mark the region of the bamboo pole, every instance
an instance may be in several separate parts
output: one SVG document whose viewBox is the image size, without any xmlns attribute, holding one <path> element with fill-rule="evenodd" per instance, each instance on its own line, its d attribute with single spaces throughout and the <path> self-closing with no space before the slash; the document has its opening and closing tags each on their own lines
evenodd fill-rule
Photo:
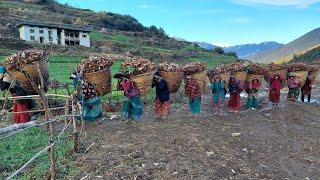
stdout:
<svg viewBox="0 0 320 180">
<path fill-rule="evenodd" d="M 77 152 L 79 141 L 77 129 L 76 117 L 73 117 L 73 140 L 74 144 L 73 149 L 73 153 L 77 153 Z M 75 115 L 76 113 L 75 99 L 73 97 L 72 102 L 72 115 Z"/>
<path fill-rule="evenodd" d="M 68 99 L 66 99 L 65 106 L 65 115 L 68 115 L 69 113 L 69 103 Z M 67 125 L 68 118 L 66 117 L 64 121 L 64 127 L 68 126 Z"/>
<path fill-rule="evenodd" d="M 46 108 L 45 115 L 45 119 L 46 121 L 50 121 L 51 117 L 51 114 L 49 108 L 49 104 L 45 94 L 44 87 L 44 82 L 40 68 L 39 64 L 37 62 L 37 70 L 39 74 L 40 82 L 40 84 L 39 89 L 37 85 L 33 80 L 33 79 L 29 74 L 24 71 L 22 71 L 29 80 L 34 89 L 36 90 L 39 95 L 41 101 L 44 107 L 45 110 Z M 55 157 L 55 149 L 54 144 L 51 148 L 50 146 L 50 161 L 51 159 L 50 169 L 48 175 L 48 179 L 55 179 L 56 160 Z M 55 132 L 54 127 L 52 123 L 49 123 L 50 140 L 50 143 L 54 142 L 55 136 Z"/>
</svg>

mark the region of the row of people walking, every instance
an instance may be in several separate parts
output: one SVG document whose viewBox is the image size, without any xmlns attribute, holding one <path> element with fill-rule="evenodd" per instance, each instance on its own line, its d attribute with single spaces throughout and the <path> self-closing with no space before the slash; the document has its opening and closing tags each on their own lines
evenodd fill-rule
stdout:
<svg viewBox="0 0 320 180">
<path fill-rule="evenodd" d="M 251 82 L 244 83 L 231 76 L 229 82 L 225 82 L 219 75 L 216 75 L 211 85 L 213 108 L 216 115 L 222 115 L 224 106 L 227 104 L 230 113 L 239 113 L 241 106 L 241 100 L 240 95 L 243 90 L 249 95 L 246 102 L 246 108 L 259 109 L 259 102 L 258 93 L 262 86 L 261 82 L 258 78 L 254 78 Z M 94 121 L 102 117 L 101 101 L 93 85 L 81 78 L 77 73 L 73 73 L 70 78 L 73 80 L 76 91 L 75 96 L 81 104 L 82 110 L 82 118 L 87 121 Z M 114 76 L 118 81 L 117 89 L 124 91 L 124 101 L 122 109 L 122 114 L 125 118 L 140 121 L 142 117 L 143 107 L 139 89 L 135 83 L 130 78 L 123 74 L 117 74 Z M 156 97 L 154 106 L 156 115 L 158 119 L 165 118 L 169 115 L 170 103 L 170 96 L 167 82 L 163 79 L 159 73 L 155 73 L 152 85 L 156 90 Z M 190 76 L 186 76 L 186 81 L 184 89 L 186 97 L 189 99 L 189 106 L 191 114 L 199 114 L 201 111 L 201 91 L 198 82 Z M 30 121 L 31 116 L 27 111 L 35 107 L 34 102 L 30 100 L 15 100 L 13 110 L 15 113 L 13 117 L 16 123 L 24 123 Z M 280 92 L 285 79 L 281 74 L 276 74 L 270 77 L 269 90 L 269 100 L 274 106 L 278 106 L 280 99 Z M 12 96 L 23 96 L 27 95 L 26 91 L 16 83 L 11 84 L 10 78 L 3 68 L 0 68 L 0 90 L 10 90 Z M 287 85 L 289 90 L 287 96 L 290 101 L 298 101 L 300 80 L 292 74 L 289 74 Z M 301 89 L 301 101 L 304 102 L 306 96 L 309 103 L 311 100 L 311 93 L 313 81 L 311 74 L 309 74 L 304 85 Z M 226 102 L 226 96 L 229 92 L 230 97 L 227 103 Z"/>
<path fill-rule="evenodd" d="M 243 90 L 249 95 L 246 101 L 246 108 L 251 109 L 259 109 L 259 102 L 258 93 L 262 86 L 262 82 L 257 78 L 253 78 L 251 82 L 246 82 L 246 83 L 239 81 L 232 75 L 227 85 L 224 80 L 222 80 L 220 75 L 216 75 L 211 85 L 213 107 L 215 114 L 221 116 L 223 113 L 223 108 L 225 104 L 227 94 L 229 93 L 230 97 L 227 104 L 230 113 L 239 113 L 241 106 L 241 99 L 240 95 Z M 122 115 L 126 118 L 140 121 L 142 116 L 142 104 L 139 89 L 128 77 L 123 74 L 117 74 L 115 78 L 119 79 L 118 89 L 124 91 L 125 99 L 122 110 Z M 152 87 L 156 88 L 155 113 L 158 119 L 168 117 L 170 106 L 170 96 L 167 83 L 161 76 L 159 73 L 155 73 Z M 189 99 L 189 106 L 191 114 L 199 114 L 201 111 L 201 91 L 198 82 L 190 76 L 186 76 L 185 90 L 185 94 Z M 279 74 L 275 74 L 270 78 L 269 89 L 269 100 L 274 107 L 279 105 L 282 86 L 286 78 Z M 290 101 L 296 102 L 298 99 L 300 89 L 298 88 L 300 83 L 297 77 L 293 74 L 289 74 L 287 82 L 288 89 L 289 89 L 287 97 Z M 311 99 L 311 92 L 313 80 L 311 74 L 309 74 L 305 83 L 301 90 L 301 100 L 303 103 L 306 95 L 309 103 Z"/>
</svg>

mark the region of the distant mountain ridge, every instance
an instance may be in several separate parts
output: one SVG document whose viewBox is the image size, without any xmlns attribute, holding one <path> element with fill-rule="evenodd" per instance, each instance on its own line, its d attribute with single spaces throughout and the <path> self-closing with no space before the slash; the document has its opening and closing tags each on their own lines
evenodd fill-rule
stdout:
<svg viewBox="0 0 320 180">
<path fill-rule="evenodd" d="M 265 62 L 263 63 L 274 62 L 281 63 L 290 61 L 293 59 L 294 55 L 298 55 L 302 54 L 319 46 L 320 44 L 320 28 L 317 28 L 296 39 L 282 47 L 259 53 L 252 56 L 248 57 L 248 59 L 256 62 Z"/>
<path fill-rule="evenodd" d="M 263 43 L 255 44 L 250 44 L 238 45 L 224 48 L 225 51 L 228 52 L 236 52 L 239 58 L 245 59 L 250 56 L 254 55 L 261 52 L 267 51 L 281 47 L 285 46 L 284 45 L 276 42 L 261 42 Z"/>
<path fill-rule="evenodd" d="M 196 42 L 196 44 L 197 44 L 202 48 L 209 50 L 212 50 L 216 47 L 218 46 L 209 43 L 203 42 Z"/>
<path fill-rule="evenodd" d="M 274 49 L 284 46 L 285 45 L 275 42 L 261 42 L 263 43 L 255 44 L 247 44 L 232 46 L 222 48 L 227 52 L 236 52 L 239 58 L 244 59 L 245 59 L 250 56 L 252 56 L 258 53 L 271 50 Z M 211 50 L 218 46 L 209 43 L 203 42 L 197 42 L 198 45 L 203 48 L 209 50 Z"/>
</svg>

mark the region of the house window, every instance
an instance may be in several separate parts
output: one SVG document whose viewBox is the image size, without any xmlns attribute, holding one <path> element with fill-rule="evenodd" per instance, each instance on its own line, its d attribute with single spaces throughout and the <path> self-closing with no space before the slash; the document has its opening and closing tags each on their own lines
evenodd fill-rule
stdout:
<svg viewBox="0 0 320 180">
<path fill-rule="evenodd" d="M 42 34 L 43 34 L 43 30 L 39 30 L 39 33 Z"/>
<path fill-rule="evenodd" d="M 49 37 L 49 41 L 53 41 L 52 32 L 51 30 L 48 31 Z"/>
<path fill-rule="evenodd" d="M 87 35 L 82 35 L 83 38 L 87 38 Z"/>
<path fill-rule="evenodd" d="M 34 29 L 30 29 L 30 33 L 34 33 L 36 31 Z"/>
<path fill-rule="evenodd" d="M 30 40 L 33 41 L 35 41 L 35 37 L 34 36 L 30 36 Z"/>
</svg>

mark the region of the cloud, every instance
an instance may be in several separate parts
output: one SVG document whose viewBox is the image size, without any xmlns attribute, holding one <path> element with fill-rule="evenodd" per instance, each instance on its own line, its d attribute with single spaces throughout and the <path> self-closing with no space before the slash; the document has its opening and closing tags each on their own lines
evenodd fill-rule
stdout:
<svg viewBox="0 0 320 180">
<path fill-rule="evenodd" d="M 211 43 L 216 46 L 223 47 L 227 47 L 234 46 L 230 43 L 226 42 L 220 42 L 219 41 Z"/>
<path fill-rule="evenodd" d="M 307 7 L 313 4 L 318 3 L 320 2 L 320 0 L 231 0 L 234 2 L 238 4 L 245 5 L 262 5 L 279 6 L 292 6 L 303 7 Z"/>
<path fill-rule="evenodd" d="M 137 6 L 140 8 L 145 9 L 151 7 L 149 5 L 145 4 L 141 4 Z"/>
<path fill-rule="evenodd" d="M 231 23 L 244 24 L 250 23 L 252 20 L 250 18 L 244 17 L 238 17 L 230 20 Z"/>
</svg>

